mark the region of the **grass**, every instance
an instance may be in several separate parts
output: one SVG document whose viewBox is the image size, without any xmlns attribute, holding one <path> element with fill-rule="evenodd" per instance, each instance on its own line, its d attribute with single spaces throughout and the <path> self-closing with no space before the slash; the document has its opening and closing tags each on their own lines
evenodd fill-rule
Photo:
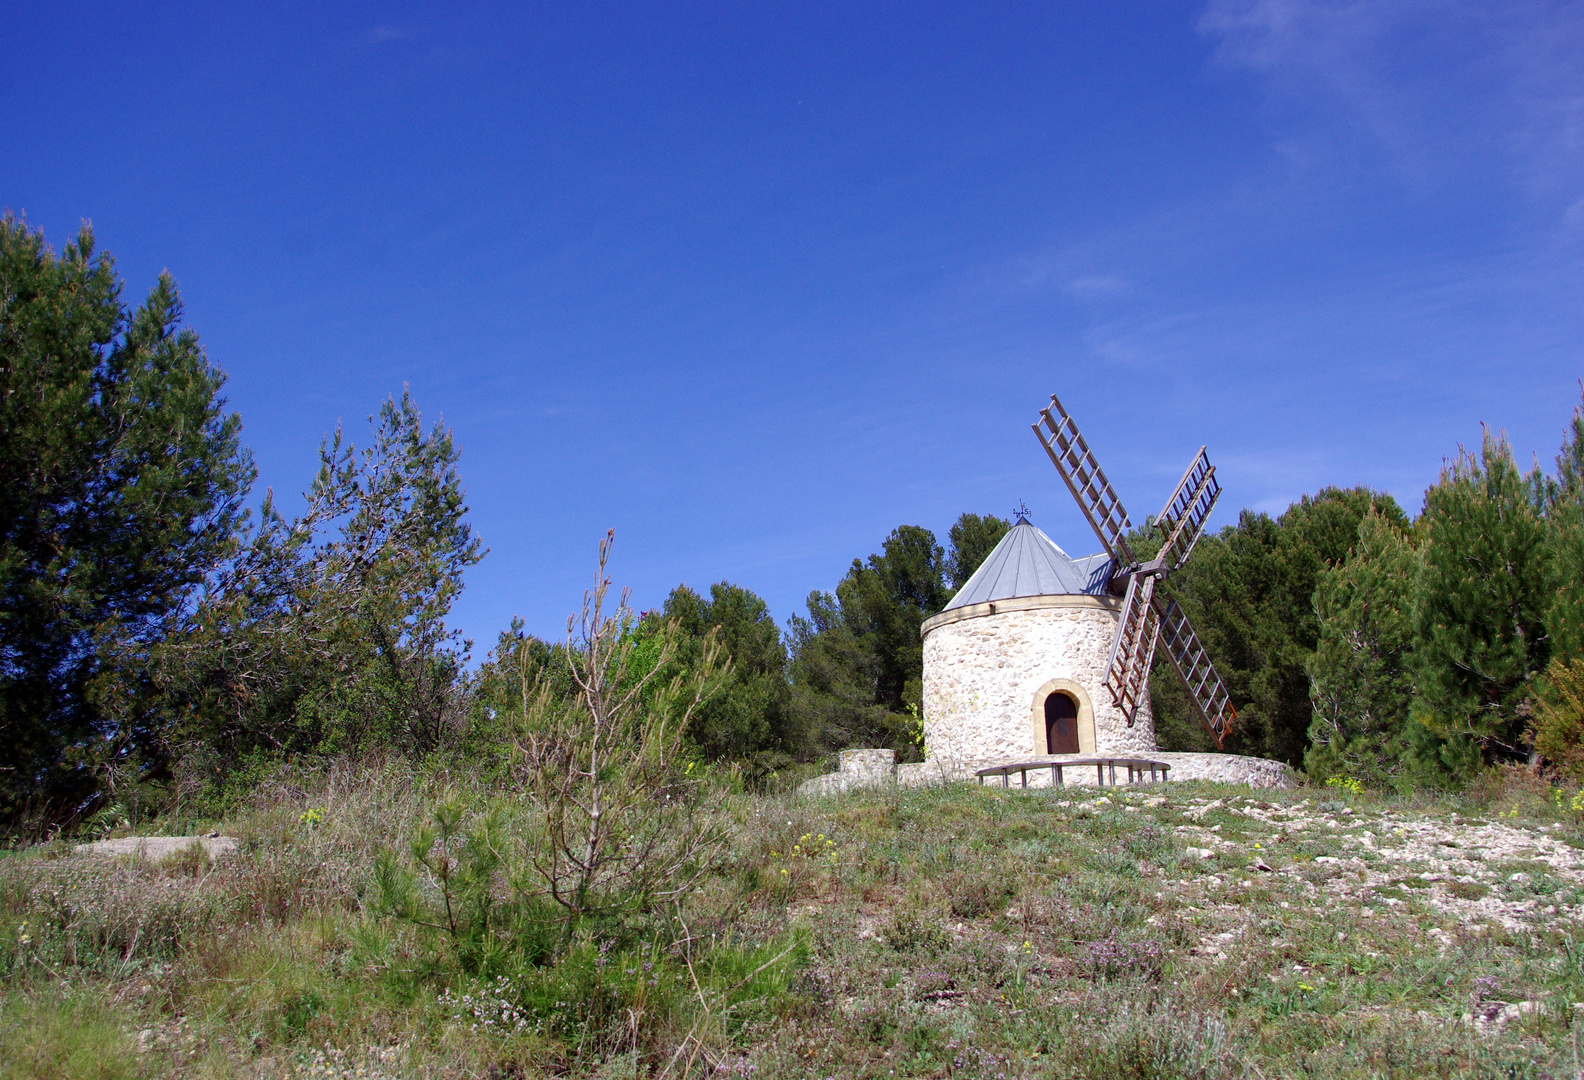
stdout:
<svg viewBox="0 0 1584 1080">
<path fill-rule="evenodd" d="M 583 926 L 554 963 L 462 963 L 423 929 L 380 913 L 373 870 L 379 851 L 401 844 L 441 798 L 459 798 L 479 810 L 514 802 L 446 769 L 342 764 L 323 771 L 281 771 L 228 820 L 199 823 L 241 838 L 241 851 L 213 863 L 190 850 L 156 863 L 77 857 L 61 844 L 0 857 L 0 1077 L 513 1077 L 517 1076 L 1044 1077 L 1575 1076 L 1575 1004 L 1584 1003 L 1584 843 L 1578 815 L 1558 808 L 1539 785 L 1518 780 L 1468 796 L 1400 798 L 1330 791 L 1273 792 L 1198 783 L 1119 792 L 977 788 L 858 792 L 823 800 L 721 791 L 708 804 L 734 839 L 723 861 L 674 911 L 634 915 L 622 928 Z"/>
</svg>

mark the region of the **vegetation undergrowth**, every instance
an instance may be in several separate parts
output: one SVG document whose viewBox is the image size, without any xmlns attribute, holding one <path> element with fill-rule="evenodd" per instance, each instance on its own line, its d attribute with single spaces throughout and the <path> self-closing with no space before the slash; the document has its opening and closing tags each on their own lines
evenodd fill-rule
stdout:
<svg viewBox="0 0 1584 1080">
<path fill-rule="evenodd" d="M 685 892 L 626 910 L 569 914 L 530 883 L 482 873 L 486 832 L 505 866 L 519 866 L 508 839 L 525 797 L 442 767 L 378 761 L 280 769 L 222 826 L 241 849 L 212 861 L 183 851 L 160 862 L 79 855 L 56 843 L 0 858 L 0 1076 L 966 1076 L 1003 1077 L 1556 1076 L 1572 1070 L 1574 1006 L 1584 1000 L 1584 817 L 1571 796 L 1516 770 L 1464 794 L 1398 796 L 1343 783 L 1284 793 L 1210 784 L 1026 792 L 974 787 L 857 792 L 817 801 L 703 781 L 700 811 L 725 842 Z"/>
</svg>

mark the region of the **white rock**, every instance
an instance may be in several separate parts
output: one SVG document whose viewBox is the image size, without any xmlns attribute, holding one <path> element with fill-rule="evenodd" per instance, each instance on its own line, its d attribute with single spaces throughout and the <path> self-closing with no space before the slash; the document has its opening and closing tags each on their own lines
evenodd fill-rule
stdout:
<svg viewBox="0 0 1584 1080">
<path fill-rule="evenodd" d="M 136 856 L 157 861 L 188 848 L 195 843 L 200 845 L 212 860 L 233 852 L 240 846 L 238 839 L 216 834 L 202 836 L 191 835 L 185 836 L 127 837 L 76 845 L 76 853 L 106 856 Z"/>
</svg>

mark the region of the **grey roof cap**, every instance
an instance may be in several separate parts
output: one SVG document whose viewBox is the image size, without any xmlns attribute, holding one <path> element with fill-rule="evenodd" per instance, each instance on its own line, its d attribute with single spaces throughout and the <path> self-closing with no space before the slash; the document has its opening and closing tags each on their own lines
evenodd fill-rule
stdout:
<svg viewBox="0 0 1584 1080">
<path fill-rule="evenodd" d="M 1072 558 L 1039 529 L 1024 520 L 1013 526 L 992 551 L 984 562 L 946 606 L 945 610 L 1012 598 L 1051 595 L 1105 595 L 1111 571 L 1111 560 L 1103 553 L 1077 559 Z"/>
</svg>

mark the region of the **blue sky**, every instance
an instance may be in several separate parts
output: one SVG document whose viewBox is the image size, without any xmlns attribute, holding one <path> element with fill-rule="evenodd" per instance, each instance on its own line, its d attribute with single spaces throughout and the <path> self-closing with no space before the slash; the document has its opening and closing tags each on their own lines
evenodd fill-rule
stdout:
<svg viewBox="0 0 1584 1080">
<path fill-rule="evenodd" d="M 1412 513 L 1445 458 L 1489 424 L 1508 431 L 1521 458 L 1554 456 L 1584 370 L 1584 9 L 1577 4 L 1202 0 L 1120 5 L 301 5 L 22 4 L 12 8 L 0 74 L 0 200 L 59 244 L 88 217 L 138 297 L 168 267 L 243 420 L 265 484 L 288 496 L 309 482 L 320 436 L 343 418 L 355 436 L 382 399 L 408 383 L 424 412 L 455 429 L 476 528 L 492 552 L 472 573 L 454 619 L 484 650 L 515 613 L 536 633 L 557 635 L 591 578 L 598 537 L 616 527 L 615 579 L 652 607 L 676 584 L 731 579 L 763 595 L 783 620 L 902 522 L 944 531 L 961 511 L 1007 513 L 1021 498 L 1053 539 L 1077 552 L 1095 546 L 1028 427 L 1052 390 L 1073 411 L 1136 520 L 1157 510 L 1196 447 L 1207 442 L 1225 488 L 1218 524 L 1246 506 L 1274 512 L 1326 484 L 1368 484 L 1394 493 Z"/>
</svg>

